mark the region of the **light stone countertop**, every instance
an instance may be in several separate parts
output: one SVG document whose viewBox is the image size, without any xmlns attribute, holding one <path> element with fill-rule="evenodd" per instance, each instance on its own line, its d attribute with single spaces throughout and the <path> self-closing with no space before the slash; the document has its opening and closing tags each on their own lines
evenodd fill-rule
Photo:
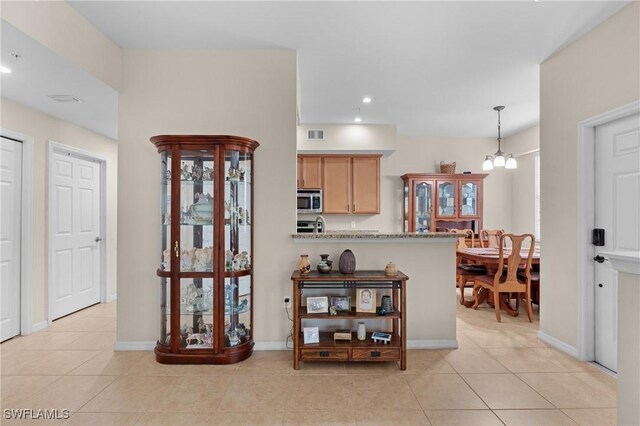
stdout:
<svg viewBox="0 0 640 426">
<path fill-rule="evenodd" d="M 424 233 L 405 233 L 401 232 L 395 233 L 387 233 L 360 231 L 329 231 L 323 234 L 306 233 L 292 234 L 293 240 L 302 240 L 307 241 L 322 240 L 337 241 L 346 239 L 351 240 L 413 240 L 453 239 L 459 238 L 459 234 L 442 232 Z"/>
</svg>

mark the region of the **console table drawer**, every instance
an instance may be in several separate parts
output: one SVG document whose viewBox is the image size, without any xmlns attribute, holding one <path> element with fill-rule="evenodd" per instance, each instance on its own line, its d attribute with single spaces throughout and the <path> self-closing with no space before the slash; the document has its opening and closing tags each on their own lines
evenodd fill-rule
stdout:
<svg viewBox="0 0 640 426">
<path fill-rule="evenodd" d="M 348 349 L 301 349 L 301 360 L 347 360 L 349 356 Z"/>
<path fill-rule="evenodd" d="M 363 360 L 367 359 L 376 360 L 400 360 L 400 348 L 354 348 L 352 351 L 352 359 L 357 360 Z"/>
</svg>

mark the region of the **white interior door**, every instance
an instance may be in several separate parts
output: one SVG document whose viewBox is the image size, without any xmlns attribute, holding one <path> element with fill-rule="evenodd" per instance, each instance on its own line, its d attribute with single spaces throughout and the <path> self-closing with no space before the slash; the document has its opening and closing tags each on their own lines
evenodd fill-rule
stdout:
<svg viewBox="0 0 640 426">
<path fill-rule="evenodd" d="M 0 342 L 20 334 L 20 308 L 21 270 L 21 207 L 22 187 L 21 183 L 22 167 L 22 143 L 2 137 L 0 147 L 0 302 Z"/>
<path fill-rule="evenodd" d="M 51 290 L 51 318 L 55 319 L 91 305 L 100 302 L 101 256 L 101 203 L 100 164 L 66 154 L 54 152 L 50 164 L 52 168 L 51 219 Z"/>
<path fill-rule="evenodd" d="M 618 251 L 640 251 L 640 115 L 636 114 L 601 126 L 596 127 L 596 147 L 595 174 L 596 178 L 595 203 L 595 227 L 605 229 L 605 246 L 595 247 L 595 253 Z M 617 371 L 617 308 L 618 304 L 617 287 L 617 274 L 608 261 L 600 263 L 595 262 L 595 358 L 597 362 L 613 371 Z"/>
</svg>

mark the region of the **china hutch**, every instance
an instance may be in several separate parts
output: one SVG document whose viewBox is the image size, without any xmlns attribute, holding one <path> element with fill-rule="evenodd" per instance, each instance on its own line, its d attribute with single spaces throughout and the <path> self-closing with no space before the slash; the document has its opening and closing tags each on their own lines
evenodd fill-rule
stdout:
<svg viewBox="0 0 640 426">
<path fill-rule="evenodd" d="M 160 334 L 155 350 L 156 360 L 162 363 L 196 363 L 227 364 L 242 361 L 251 355 L 253 348 L 253 244 L 252 237 L 253 209 L 253 153 L 259 144 L 255 140 L 234 136 L 176 135 L 153 136 L 150 141 L 157 147 L 161 160 L 161 195 L 160 216 L 161 248 L 159 256 L 160 301 L 161 305 Z"/>
<path fill-rule="evenodd" d="M 401 176 L 404 184 L 403 200 L 404 232 L 443 232 L 451 228 L 460 229 L 472 229 L 477 234 L 483 227 L 483 179 L 489 174 L 443 174 L 439 173 L 421 174 L 411 174 Z"/>
</svg>

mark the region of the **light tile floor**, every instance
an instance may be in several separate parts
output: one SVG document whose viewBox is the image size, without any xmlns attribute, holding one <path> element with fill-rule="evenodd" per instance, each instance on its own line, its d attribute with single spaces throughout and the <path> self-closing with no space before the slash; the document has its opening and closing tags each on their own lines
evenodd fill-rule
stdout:
<svg viewBox="0 0 640 426">
<path fill-rule="evenodd" d="M 256 352 L 246 361 L 233 365 L 159 365 L 151 352 L 114 352 L 116 303 L 92 307 L 56 321 L 49 329 L 29 336 L 15 338 L 0 345 L 2 424 L 136 425 L 265 424 L 282 425 L 361 424 L 410 425 L 615 425 L 616 409 L 615 380 L 588 364 L 580 362 L 542 343 L 536 336 L 538 323 L 529 324 L 521 307 L 521 316 L 514 318 L 503 315 L 503 323 L 497 323 L 492 308 L 484 307 L 476 311 L 458 306 L 458 339 L 460 348 L 456 350 L 409 350 L 407 371 L 400 371 L 395 363 L 379 364 L 305 363 L 295 372 L 291 367 L 292 353 L 287 351 Z M 37 420 L 17 422 L 6 418 L 6 409 L 69 409 L 71 418 L 64 420 Z"/>
</svg>

